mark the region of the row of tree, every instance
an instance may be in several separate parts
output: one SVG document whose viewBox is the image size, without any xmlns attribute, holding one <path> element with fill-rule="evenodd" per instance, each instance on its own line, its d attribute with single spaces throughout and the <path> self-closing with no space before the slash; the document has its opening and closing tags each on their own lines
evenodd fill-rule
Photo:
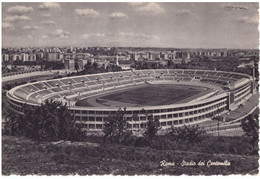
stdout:
<svg viewBox="0 0 260 179">
<path fill-rule="evenodd" d="M 67 140 L 78 141 L 86 139 L 86 131 L 75 119 L 74 115 L 69 110 L 67 106 L 59 102 L 46 100 L 40 107 L 33 107 L 26 105 L 22 108 L 24 109 L 23 114 L 20 115 L 13 112 L 7 103 L 4 107 L 3 119 L 5 119 L 4 128 L 12 135 L 23 135 L 37 141 L 48 141 Z M 148 145 L 158 137 L 158 132 L 161 128 L 159 118 L 155 117 L 151 114 L 144 113 L 147 119 L 144 125 L 143 136 L 138 138 L 133 135 L 132 131 L 129 127 L 130 124 L 125 116 L 126 112 L 126 108 L 122 109 L 121 108 L 114 114 L 109 116 L 104 123 L 103 134 L 103 141 L 106 142 L 109 138 L 109 141 L 121 144 L 126 144 L 134 138 L 134 143 L 142 143 L 142 145 Z M 196 125 L 194 126 L 172 127 L 166 134 L 170 140 L 174 141 L 177 143 L 185 141 L 191 143 L 200 143 L 204 138 L 206 133 L 205 130 Z M 242 120 L 241 126 L 247 138 L 249 138 L 253 148 L 257 147 L 259 131 L 259 124 L 258 113 L 248 116 Z M 134 121 L 138 118 L 138 115 L 134 114 L 131 119 Z"/>
<path fill-rule="evenodd" d="M 9 62 L 8 61 L 8 65 L 10 62 L 12 66 L 13 64 L 13 68 L 15 69 L 11 69 L 14 71 L 17 66 L 23 66 L 21 65 L 30 66 L 41 66 L 41 69 L 46 69 L 44 70 L 50 69 L 57 70 L 64 69 L 64 63 L 63 63 L 60 61 L 52 61 L 46 60 L 30 61 L 25 61 L 25 62 L 21 60 L 15 60 L 17 61 Z M 7 64 L 3 64 L 3 66 L 7 65 Z"/>
<path fill-rule="evenodd" d="M 168 60 L 167 65 L 163 65 L 159 63 L 158 62 L 158 61 L 153 62 L 155 63 L 149 63 L 145 61 L 135 61 L 135 63 L 130 66 L 138 70 L 145 69 L 185 69 L 187 68 L 187 64 L 186 64 L 185 60 L 182 60 L 182 63 L 178 64 L 180 63 L 175 63 L 171 60 Z"/>
<path fill-rule="evenodd" d="M 4 117 L 5 119 L 4 128 L 12 135 L 22 135 L 32 139 L 36 141 L 51 141 L 66 140 L 79 141 L 83 139 L 84 135 L 84 131 L 81 126 L 76 124 L 76 121 L 66 105 L 64 105 L 60 102 L 55 101 L 51 100 L 47 100 L 38 107 L 33 107 L 25 104 L 23 107 L 23 114 L 18 114 L 11 111 L 11 108 L 5 108 L 6 114 Z"/>
<path fill-rule="evenodd" d="M 126 112 L 126 108 L 122 109 L 120 108 L 116 114 L 111 115 L 106 119 L 103 130 L 104 134 L 104 143 L 109 137 L 110 142 L 114 142 L 119 143 L 128 144 L 128 140 L 133 136 L 132 130 L 128 129 L 129 124 L 127 119 L 125 116 Z M 172 127 L 167 133 L 170 139 L 178 143 L 179 142 L 187 141 L 191 143 L 198 143 L 202 141 L 206 133 L 204 129 L 201 128 L 197 125 L 194 126 Z M 137 142 L 143 142 L 146 146 L 153 142 L 157 138 L 158 132 L 161 128 L 159 118 L 155 117 L 151 114 L 145 113 L 147 121 L 144 124 L 145 128 L 142 137 L 140 137 L 143 141 L 137 140 Z M 135 114 L 131 117 L 134 122 L 139 116 Z"/>
<path fill-rule="evenodd" d="M 105 67 L 105 65 L 104 65 L 100 67 L 99 68 L 97 63 L 90 64 L 92 63 L 86 63 L 88 64 L 84 65 L 84 69 L 81 71 L 79 71 L 79 67 L 76 62 L 75 64 L 75 68 L 77 71 L 77 73 L 74 73 L 74 72 L 67 75 L 68 76 L 76 76 L 80 75 L 93 74 L 109 72 L 113 72 L 122 71 L 122 68 L 121 67 L 114 64 L 109 64 L 109 65 Z"/>
</svg>

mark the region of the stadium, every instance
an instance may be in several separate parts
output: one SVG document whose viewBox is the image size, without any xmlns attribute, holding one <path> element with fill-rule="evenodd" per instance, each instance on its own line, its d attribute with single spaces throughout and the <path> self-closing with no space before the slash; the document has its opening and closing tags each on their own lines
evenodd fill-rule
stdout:
<svg viewBox="0 0 260 179">
<path fill-rule="evenodd" d="M 200 123 L 211 120 L 215 116 L 227 113 L 235 109 L 253 95 L 254 87 L 254 81 L 253 77 L 245 74 L 231 72 L 189 69 L 150 69 L 148 70 L 140 70 L 113 72 L 102 73 L 48 80 L 30 83 L 15 87 L 7 92 L 8 101 L 13 110 L 18 113 L 23 113 L 23 105 L 38 106 L 46 100 L 51 99 L 61 102 L 68 105 L 69 109 L 75 116 L 77 123 L 82 123 L 85 127 L 91 131 L 102 131 L 104 122 L 109 115 L 114 114 L 121 108 L 126 110 L 126 118 L 129 124 L 128 128 L 134 130 L 138 130 L 146 127 L 147 115 L 151 114 L 155 117 L 159 118 L 162 129 L 166 129 L 172 126 L 179 127 L 185 125 L 191 125 Z M 137 114 L 137 118 L 133 120 L 133 114 Z"/>
</svg>

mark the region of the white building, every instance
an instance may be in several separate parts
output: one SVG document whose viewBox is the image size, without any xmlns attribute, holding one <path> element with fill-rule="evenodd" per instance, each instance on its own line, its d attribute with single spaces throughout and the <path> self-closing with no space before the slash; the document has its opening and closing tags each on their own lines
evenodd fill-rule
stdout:
<svg viewBox="0 0 260 179">
<path fill-rule="evenodd" d="M 36 61 L 36 55 L 34 54 L 30 54 L 29 57 L 29 61 Z"/>
<path fill-rule="evenodd" d="M 2 57 L 3 57 L 3 61 L 9 61 L 9 54 L 3 54 Z"/>
<path fill-rule="evenodd" d="M 22 60 L 23 62 L 28 61 L 29 61 L 29 55 L 25 53 L 23 53 L 22 56 Z"/>
</svg>

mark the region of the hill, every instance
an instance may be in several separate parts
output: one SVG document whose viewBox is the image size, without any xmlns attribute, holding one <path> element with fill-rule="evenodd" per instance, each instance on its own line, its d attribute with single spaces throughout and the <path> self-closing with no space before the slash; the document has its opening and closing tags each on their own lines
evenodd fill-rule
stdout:
<svg viewBox="0 0 260 179">
<path fill-rule="evenodd" d="M 68 142 L 60 143 L 37 143 L 23 137 L 5 136 L 2 137 L 2 175 L 16 174 L 21 175 L 31 174 L 40 175 L 73 175 L 77 174 L 82 175 L 103 175 L 107 174 L 122 175 L 173 175 L 179 175 L 183 174 L 190 175 L 213 175 L 218 174 L 222 175 L 239 174 L 254 174 L 258 172 L 258 156 L 253 156 L 226 154 L 209 154 L 201 152 L 186 151 L 168 150 L 158 150 L 147 147 L 131 147 L 114 144 L 102 144 L 86 142 L 82 143 L 75 142 L 73 143 Z M 230 162 L 230 166 L 212 166 L 217 162 Z M 211 161 L 211 166 L 206 165 Z M 194 161 L 196 166 L 191 166 Z M 202 166 L 197 165 L 200 161 Z M 205 167 L 203 165 L 205 160 Z"/>
</svg>

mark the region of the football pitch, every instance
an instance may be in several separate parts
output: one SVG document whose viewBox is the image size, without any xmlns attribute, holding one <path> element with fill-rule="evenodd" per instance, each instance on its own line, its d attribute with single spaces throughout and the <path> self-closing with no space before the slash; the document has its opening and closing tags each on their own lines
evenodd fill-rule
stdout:
<svg viewBox="0 0 260 179">
<path fill-rule="evenodd" d="M 203 95 L 207 93 L 209 89 L 205 90 L 205 88 L 201 87 L 186 85 L 167 85 L 147 85 L 135 88 L 130 89 L 126 89 L 122 91 L 115 91 L 108 94 L 98 95 L 94 97 L 88 98 L 81 100 L 76 103 L 77 106 L 116 106 L 120 105 L 131 106 L 152 106 L 167 105 L 182 101 L 188 98 L 196 97 L 199 95 Z M 100 105 L 94 105 L 98 103 Z M 92 100 L 92 105 L 91 103 Z"/>
</svg>

